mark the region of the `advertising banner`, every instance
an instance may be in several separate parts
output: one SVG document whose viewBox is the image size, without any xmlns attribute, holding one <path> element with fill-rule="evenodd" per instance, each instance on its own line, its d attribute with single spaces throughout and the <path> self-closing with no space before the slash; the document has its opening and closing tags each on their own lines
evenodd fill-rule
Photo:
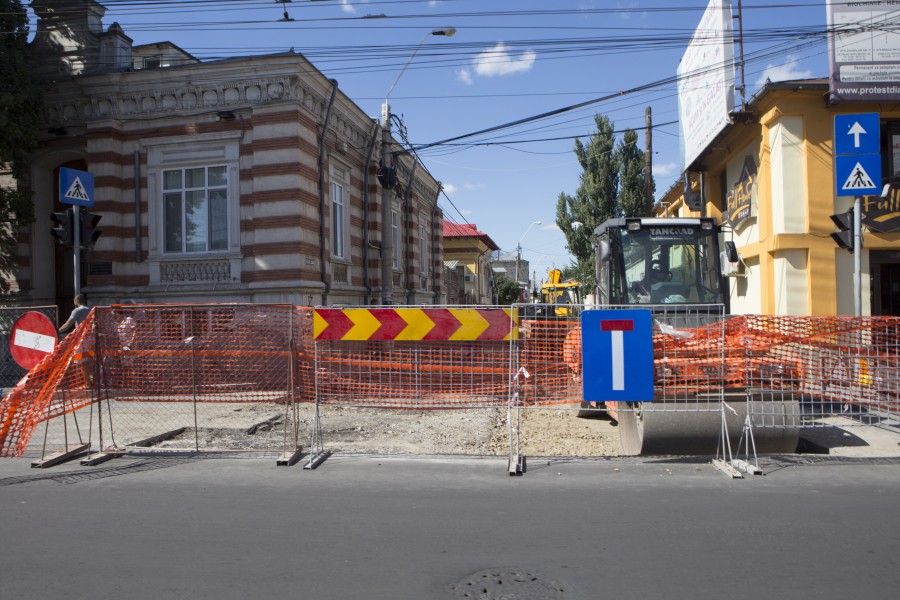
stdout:
<svg viewBox="0 0 900 600">
<path fill-rule="evenodd" d="M 829 52 L 830 60 L 830 98 L 832 102 L 853 102 L 896 101 L 900 94 L 900 37 L 897 32 L 900 21 L 900 4 L 894 0 L 850 2 L 827 0 L 828 29 L 834 33 L 830 38 Z"/>
</svg>

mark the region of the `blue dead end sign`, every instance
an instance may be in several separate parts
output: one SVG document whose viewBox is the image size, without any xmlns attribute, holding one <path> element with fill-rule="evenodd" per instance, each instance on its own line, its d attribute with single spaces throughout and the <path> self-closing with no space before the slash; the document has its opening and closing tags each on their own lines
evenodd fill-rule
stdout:
<svg viewBox="0 0 900 600">
<path fill-rule="evenodd" d="M 94 176 L 91 172 L 61 167 L 59 176 L 60 180 L 60 202 L 64 204 L 71 204 L 90 208 L 94 206 Z"/>
<path fill-rule="evenodd" d="M 648 402 L 654 400 L 654 374 L 652 332 L 652 315 L 650 310 L 644 309 L 624 310 L 585 310 L 581 314 L 583 391 L 584 401 L 605 401 Z"/>
</svg>

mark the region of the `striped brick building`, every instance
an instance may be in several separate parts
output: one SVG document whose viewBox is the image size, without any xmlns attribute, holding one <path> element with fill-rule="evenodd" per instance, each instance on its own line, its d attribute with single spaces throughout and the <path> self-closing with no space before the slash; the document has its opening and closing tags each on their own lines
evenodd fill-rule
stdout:
<svg viewBox="0 0 900 600">
<path fill-rule="evenodd" d="M 116 23 L 103 30 L 103 7 L 92 0 L 42 0 L 31 3 L 40 19 L 35 40 L 36 73 L 53 82 L 47 97 L 49 112 L 41 148 L 34 154 L 27 185 L 34 193 L 37 222 L 21 235 L 16 268 L 3 274 L 11 291 L 5 303 L 66 305 L 73 292 L 72 250 L 56 247 L 50 235 L 50 213 L 66 208 L 58 200 L 59 167 L 87 170 L 95 175 L 94 213 L 101 215 L 101 236 L 93 250 L 82 255 L 82 288 L 92 305 L 120 302 L 239 302 L 350 305 L 377 304 L 382 296 L 381 239 L 390 234 L 392 242 L 393 303 L 442 303 L 442 211 L 436 206 L 441 185 L 395 143 L 392 148 L 399 184 L 391 191 L 391 223 L 382 223 L 382 188 L 377 176 L 382 143 L 380 126 L 300 54 L 291 53 L 202 62 L 168 43 L 136 47 Z"/>
</svg>

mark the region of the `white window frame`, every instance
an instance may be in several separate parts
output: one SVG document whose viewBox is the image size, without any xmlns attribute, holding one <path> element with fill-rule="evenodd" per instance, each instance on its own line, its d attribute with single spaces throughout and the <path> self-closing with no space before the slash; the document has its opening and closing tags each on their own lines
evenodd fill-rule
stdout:
<svg viewBox="0 0 900 600">
<path fill-rule="evenodd" d="M 350 262 L 350 213 L 349 170 L 342 167 L 331 167 L 330 202 L 331 254 L 332 258 L 342 262 Z"/>
<path fill-rule="evenodd" d="M 225 250 L 228 246 L 227 211 L 228 173 L 226 165 L 216 164 L 168 168 L 162 170 L 163 226 L 165 239 L 163 249 L 165 255 L 179 254 L 198 255 Z M 205 229 L 204 249 L 192 250 L 187 249 L 191 242 L 188 238 L 187 231 L 189 227 L 187 209 L 188 195 L 193 192 L 202 192 L 206 202 Z M 226 195 L 226 223 L 224 248 L 211 248 L 212 242 L 212 221 L 210 214 L 213 193 L 220 193 L 224 191 Z M 167 228 L 169 223 L 167 216 L 167 205 L 171 197 L 177 197 L 178 203 L 178 211 L 180 235 L 180 249 L 172 250 L 168 248 Z M 210 169 L 222 169 L 224 173 L 225 183 L 221 185 L 210 185 Z M 203 184 L 190 186 L 187 181 L 187 171 L 202 171 L 203 175 Z M 167 173 L 179 173 L 179 186 L 166 187 L 166 177 Z"/>
<path fill-rule="evenodd" d="M 401 255 L 400 217 L 399 210 L 393 209 L 391 213 L 391 234 L 393 242 L 392 255 L 392 264 L 395 271 L 401 270 L 402 264 L 400 259 Z"/>
<path fill-rule="evenodd" d="M 420 252 L 420 267 L 422 276 L 427 276 L 430 274 L 430 270 L 428 260 L 426 227 L 424 223 L 420 222 L 419 230 Z"/>
<path fill-rule="evenodd" d="M 214 134 L 175 136 L 152 141 L 143 145 L 147 155 L 148 249 L 147 261 L 149 268 L 150 284 L 160 284 L 162 265 L 169 263 L 183 265 L 210 262 L 227 262 L 231 281 L 241 281 L 240 219 L 240 132 L 219 132 Z M 164 171 L 196 167 L 225 166 L 227 181 L 227 245 L 226 249 L 201 252 L 165 252 L 165 221 L 163 179 Z"/>
</svg>

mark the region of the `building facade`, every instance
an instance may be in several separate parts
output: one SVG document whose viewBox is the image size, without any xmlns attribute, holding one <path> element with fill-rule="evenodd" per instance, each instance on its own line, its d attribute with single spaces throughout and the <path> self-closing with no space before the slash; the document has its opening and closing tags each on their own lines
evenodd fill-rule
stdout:
<svg viewBox="0 0 900 600">
<path fill-rule="evenodd" d="M 802 80 L 766 84 L 745 106 L 688 169 L 690 192 L 685 198 L 685 182 L 679 181 L 665 193 L 656 207 L 659 216 L 711 216 L 723 223 L 723 241 L 733 243 L 737 254 L 733 261 L 724 260 L 732 313 L 785 315 L 851 315 L 855 313 L 854 256 L 837 245 L 830 235 L 836 228 L 830 216 L 848 211 L 854 198 L 837 195 L 834 166 L 834 116 L 871 112 L 879 114 L 883 181 L 893 186 L 887 198 L 868 196 L 863 199 L 864 224 L 878 217 L 889 222 L 891 212 L 900 215 L 900 143 L 900 103 L 828 103 L 828 80 Z M 862 315 L 900 315 L 900 233 L 884 233 L 864 226 L 861 277 Z"/>
<path fill-rule="evenodd" d="M 456 301 L 450 303 L 487 305 L 496 303 L 496 293 L 491 265 L 491 253 L 499 249 L 497 245 L 485 232 L 478 230 L 475 224 L 456 224 L 444 220 L 443 232 L 445 267 L 455 272 L 457 284 Z"/>
<path fill-rule="evenodd" d="M 136 47 L 117 24 L 102 28 L 103 6 L 94 1 L 42 0 L 31 3 L 40 18 L 34 43 L 35 73 L 48 82 L 46 126 L 39 149 L 33 154 L 28 181 L 17 182 L 33 192 L 37 219 L 30 231 L 22 232 L 15 267 L 2 273 L 10 288 L 5 303 L 66 305 L 75 285 L 72 249 L 55 246 L 49 233 L 51 213 L 64 210 L 58 187 L 60 166 L 88 171 L 94 175 L 94 213 L 101 216 L 102 233 L 93 250 L 83 253 L 81 285 L 91 304 L 122 302 L 235 302 L 363 305 L 380 303 L 383 285 L 391 285 L 394 304 L 428 304 L 442 301 L 442 213 L 437 204 L 440 185 L 391 139 L 395 175 L 386 196 L 378 176 L 382 139 L 380 127 L 315 66 L 295 52 L 202 62 L 168 42 Z M 392 222 L 382 223 L 382 199 L 390 197 Z M 392 256 L 381 257 L 381 241 L 392 235 Z M 392 281 L 382 282 L 382 260 L 391 261 Z"/>
</svg>

